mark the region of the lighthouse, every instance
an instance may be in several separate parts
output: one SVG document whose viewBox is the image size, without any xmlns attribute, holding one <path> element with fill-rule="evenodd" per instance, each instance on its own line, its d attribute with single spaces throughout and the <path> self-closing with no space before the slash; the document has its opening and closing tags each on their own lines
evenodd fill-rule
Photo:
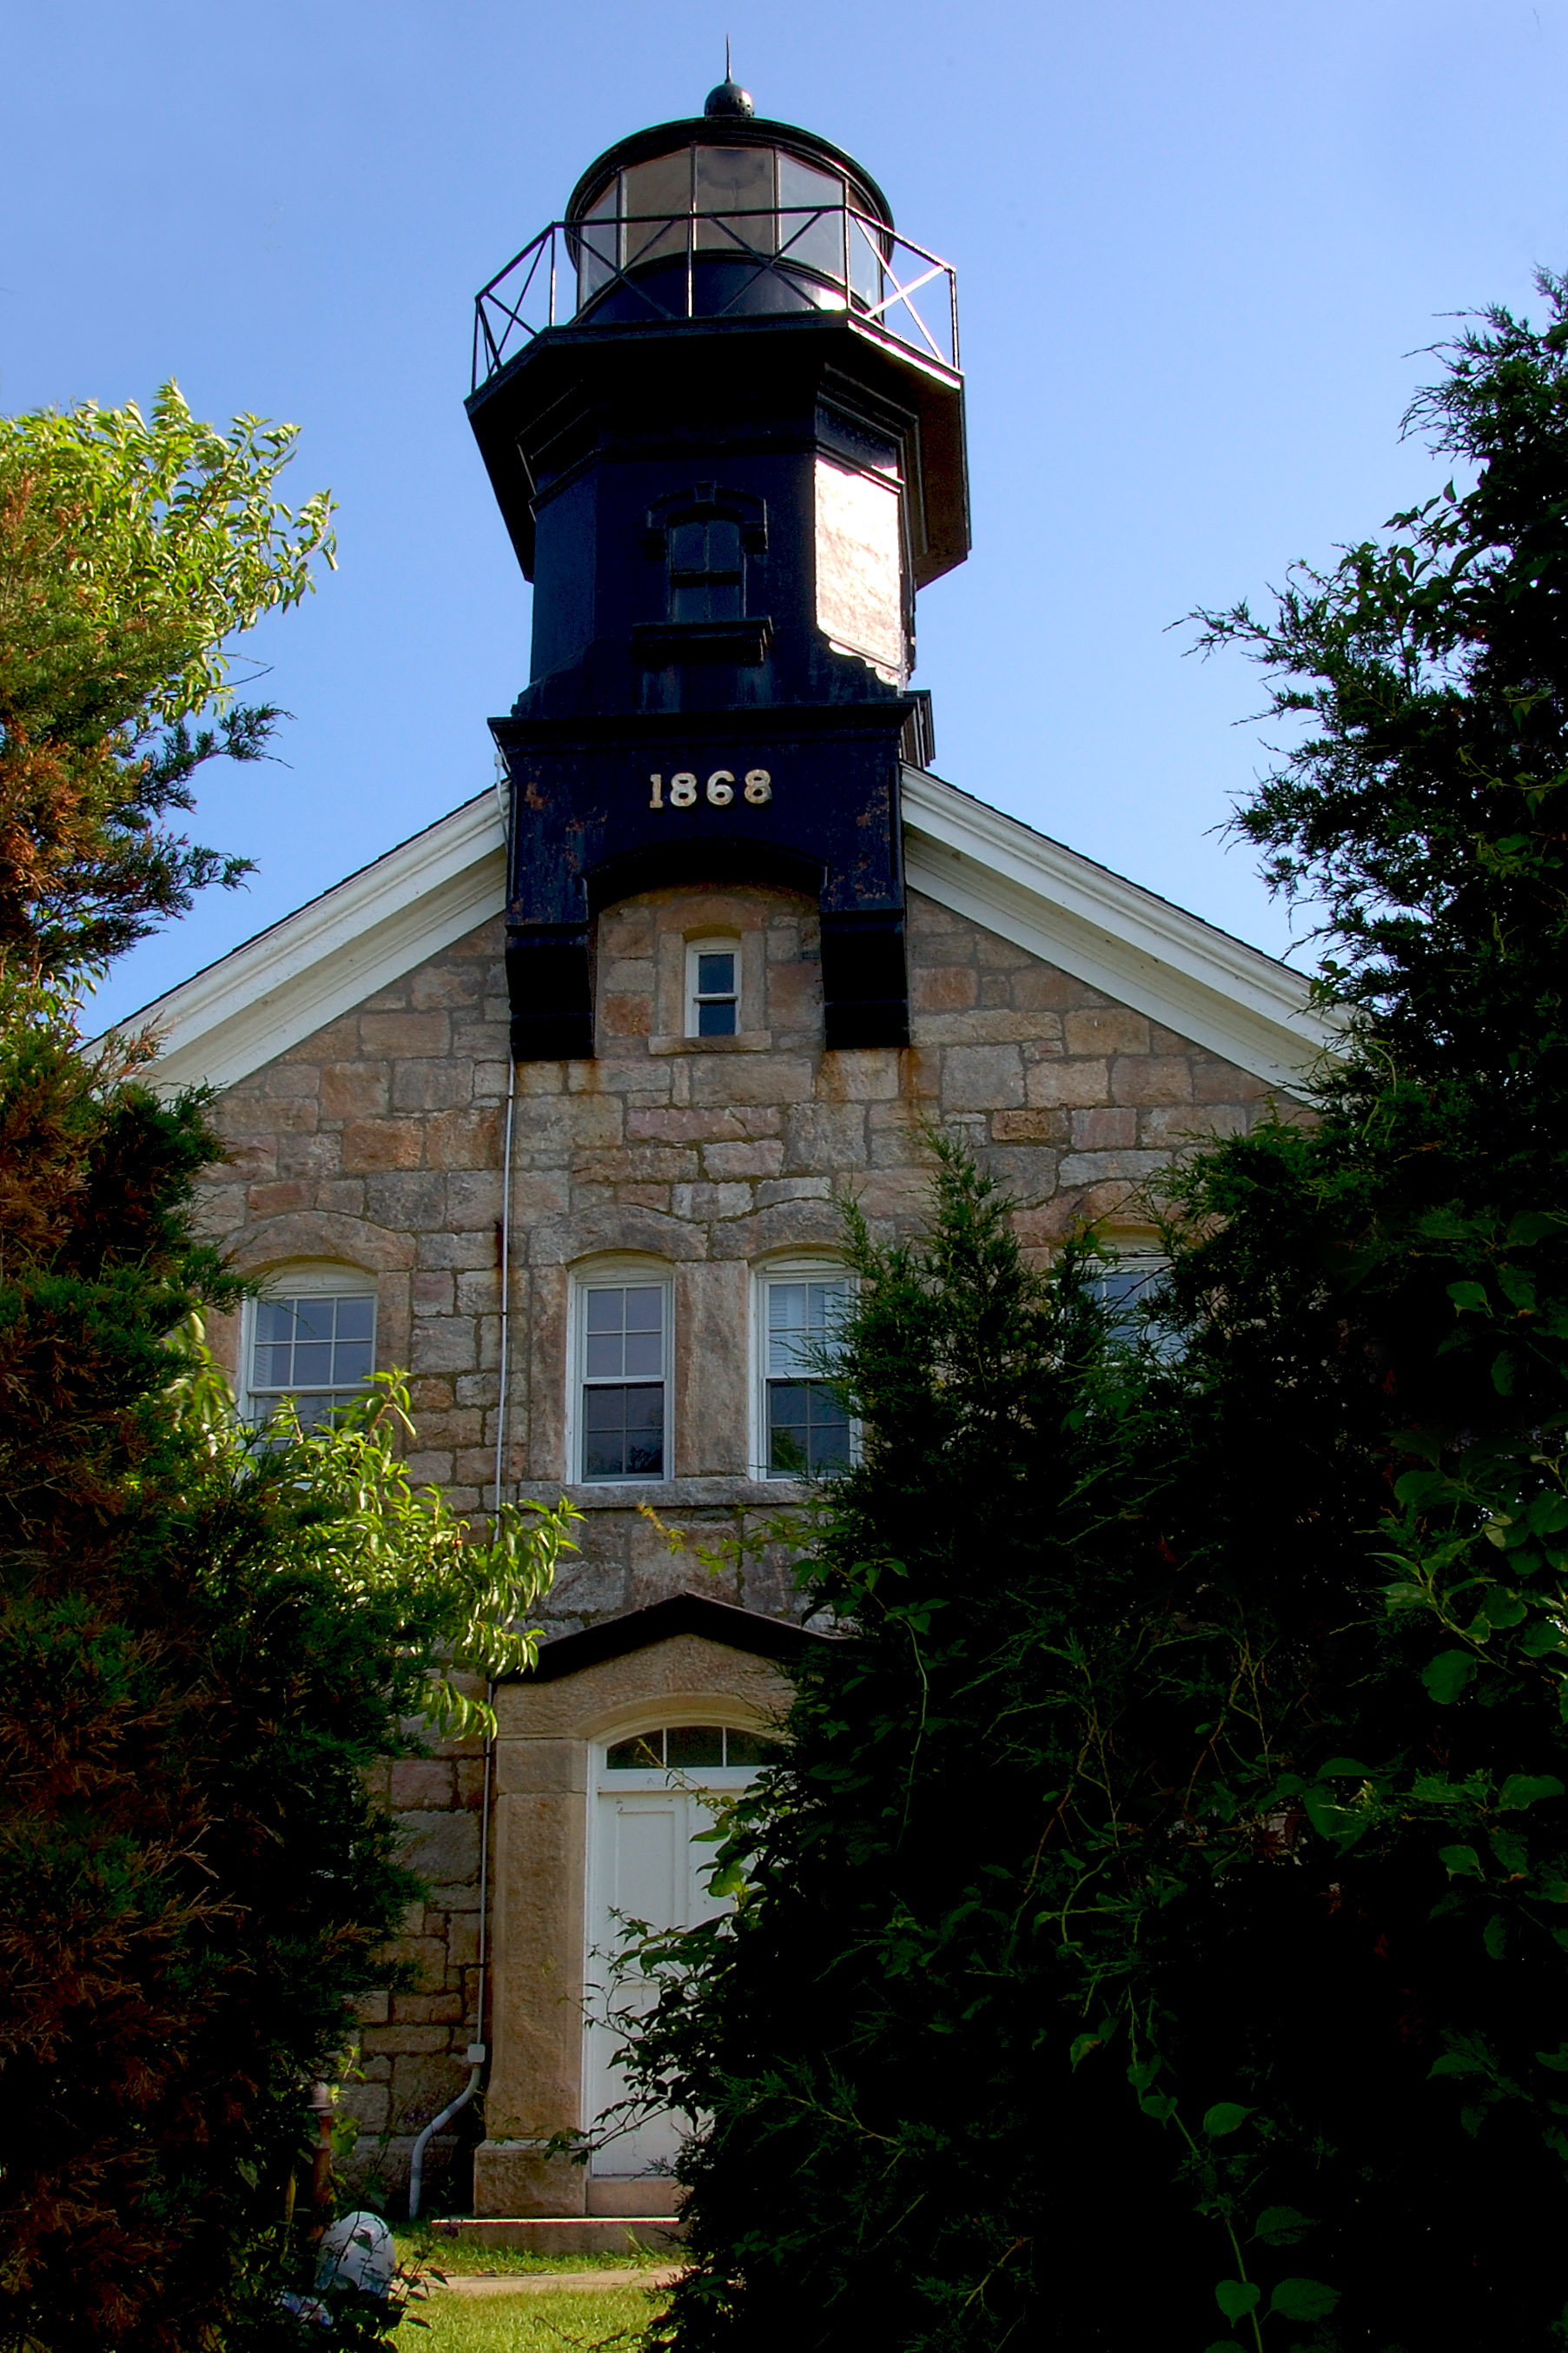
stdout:
<svg viewBox="0 0 1568 2353">
<path fill-rule="evenodd" d="M 659 885 L 710 882 L 782 884 L 818 903 L 826 1050 L 908 1044 L 909 1008 L 900 795 L 900 764 L 930 765 L 930 699 L 913 691 L 916 591 L 963 560 L 971 543 L 954 273 L 897 229 L 886 197 L 862 165 L 819 134 L 757 117 L 749 94 L 727 78 L 698 116 L 640 132 L 606 151 L 584 173 L 564 210 L 478 297 L 470 420 L 519 562 L 534 588 L 531 680 L 508 715 L 490 723 L 508 774 L 510 805 L 506 958 L 513 1057 L 520 1062 L 594 1057 L 593 920 L 622 897 Z"/>
</svg>

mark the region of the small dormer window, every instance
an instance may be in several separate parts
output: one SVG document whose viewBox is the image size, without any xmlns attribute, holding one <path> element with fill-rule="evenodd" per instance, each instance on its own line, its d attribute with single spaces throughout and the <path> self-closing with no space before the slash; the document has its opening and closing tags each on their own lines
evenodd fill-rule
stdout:
<svg viewBox="0 0 1568 2353">
<path fill-rule="evenodd" d="M 687 949 L 687 1035 L 693 1038 L 733 1037 L 739 1030 L 739 942 L 731 936 L 692 941 Z"/>
<path fill-rule="evenodd" d="M 742 617 L 744 608 L 744 565 L 740 522 L 717 515 L 710 519 L 689 519 L 673 523 L 668 533 L 669 618 L 681 622 L 719 621 Z"/>
</svg>

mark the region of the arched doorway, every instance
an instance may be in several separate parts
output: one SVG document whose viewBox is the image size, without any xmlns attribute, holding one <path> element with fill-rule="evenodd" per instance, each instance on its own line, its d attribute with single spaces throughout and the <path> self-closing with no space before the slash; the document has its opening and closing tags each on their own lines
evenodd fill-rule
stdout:
<svg viewBox="0 0 1568 2353">
<path fill-rule="evenodd" d="M 754 1732 L 713 1722 L 657 1725 L 616 1733 L 595 1746 L 589 1841 L 584 2126 L 589 2133 L 609 2129 L 611 2136 L 589 2161 L 595 2181 L 625 2181 L 670 2174 L 687 2122 L 668 2112 L 620 2125 L 612 2112 L 627 2097 L 626 2081 L 616 2057 L 627 2021 L 651 2007 L 658 1988 L 639 1972 L 617 1974 L 613 1964 L 632 1922 L 658 1932 L 690 1926 L 729 1907 L 710 1892 L 717 1843 L 708 1836 L 721 1821 L 725 1804 L 747 1787 L 769 1754 L 768 1745 Z"/>
</svg>

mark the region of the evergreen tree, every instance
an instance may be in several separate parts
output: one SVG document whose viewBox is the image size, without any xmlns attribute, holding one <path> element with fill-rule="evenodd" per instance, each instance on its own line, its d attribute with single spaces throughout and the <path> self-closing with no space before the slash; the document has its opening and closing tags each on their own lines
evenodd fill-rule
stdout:
<svg viewBox="0 0 1568 2353">
<path fill-rule="evenodd" d="M 1298 739 L 1237 817 L 1279 886 L 1327 909 L 1324 992 L 1346 1011 L 1343 1049 L 1313 1086 L 1310 1122 L 1283 1118 L 1194 1155 L 1163 1197 L 1173 1261 L 1151 1344 L 1105 1324 L 1072 1257 L 1047 1291 L 1025 1272 L 984 1183 L 949 1155 L 924 1251 L 854 1250 L 863 1287 L 840 1372 L 867 1433 L 863 1462 L 824 1501 L 802 1572 L 841 1630 L 806 1666 L 790 1719 L 791 1750 L 720 1847 L 734 1918 L 634 1953 L 665 1987 L 639 2053 L 647 2097 L 673 2096 L 699 2126 L 684 2158 L 698 2264 L 664 2333 L 679 2348 L 860 2345 L 1382 2348 L 1568 2343 L 1556 2224 L 1567 2182 L 1568 1514 L 1561 1458 L 1568 1386 L 1568 1135 L 1563 994 L 1568 789 L 1568 290 L 1544 277 L 1545 330 L 1497 310 L 1466 330 L 1411 417 L 1467 476 L 1321 574 L 1298 573 L 1268 617 L 1205 615 L 1205 640 L 1252 651 Z"/>
<path fill-rule="evenodd" d="M 242 1431 L 192 1321 L 202 1304 L 234 1304 L 239 1288 L 191 1233 L 193 1183 L 221 1151 L 195 1095 L 167 1104 L 134 1078 L 142 1047 L 82 1048 L 74 994 L 108 958 L 236 868 L 174 830 L 195 766 L 216 752 L 258 757 L 276 713 L 236 707 L 226 684 L 227 640 L 267 609 L 298 601 L 314 553 L 331 553 L 324 497 L 290 514 L 274 494 L 294 433 L 242 418 L 227 438 L 195 422 L 169 386 L 146 424 L 133 408 L 0 420 L 0 2344 L 24 2353 L 277 2343 L 277 2291 L 291 2263 L 282 2222 L 309 2082 L 331 2072 L 348 2038 L 355 1996 L 396 1978 L 384 1947 L 416 1884 L 396 1861 L 390 1824 L 367 1794 L 369 1767 L 409 1744 L 411 1723 L 468 1730 L 485 1714 L 458 1673 L 514 1668 L 531 1650 L 516 1622 L 546 1584 L 567 1516 L 511 1514 L 477 1536 L 410 1488 L 399 1459 L 406 1401 L 394 1381 L 324 1433 Z"/>
</svg>

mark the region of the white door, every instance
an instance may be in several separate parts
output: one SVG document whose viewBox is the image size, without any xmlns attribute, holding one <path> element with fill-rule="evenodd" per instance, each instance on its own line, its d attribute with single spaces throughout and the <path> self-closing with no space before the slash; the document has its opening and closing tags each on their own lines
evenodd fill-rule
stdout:
<svg viewBox="0 0 1568 2353">
<path fill-rule="evenodd" d="M 710 1725 L 659 1729 L 597 1751 L 590 1832 L 587 1992 L 588 2012 L 584 2056 L 584 2126 L 592 2131 L 605 2112 L 626 2095 L 626 2083 L 613 2056 L 622 2037 L 612 2021 L 651 2007 L 657 1988 L 634 1974 L 615 1983 L 609 1966 L 631 1920 L 658 1930 L 693 1926 L 729 1908 L 708 1894 L 716 1846 L 694 1841 L 715 1825 L 715 1797 L 745 1788 L 762 1755 L 757 1739 Z M 595 2176 L 626 2178 L 668 2172 L 679 2148 L 685 2120 L 668 2114 L 647 2118 L 594 2155 L 591 2168 Z"/>
</svg>

